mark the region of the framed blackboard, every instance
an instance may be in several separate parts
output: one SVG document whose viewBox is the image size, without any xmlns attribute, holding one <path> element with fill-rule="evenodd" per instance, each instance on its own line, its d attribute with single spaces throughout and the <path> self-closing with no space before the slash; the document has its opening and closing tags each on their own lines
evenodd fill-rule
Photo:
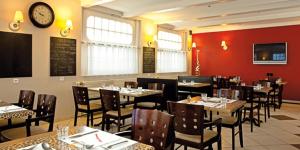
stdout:
<svg viewBox="0 0 300 150">
<path fill-rule="evenodd" d="M 143 47 L 143 73 L 155 73 L 155 48 L 147 47 Z"/>
<path fill-rule="evenodd" d="M 8 32 L 4 32 L 0 31 L 0 57 L 1 55 L 0 62 L 0 78 L 19 77 L 32 77 L 32 35 L 30 34 L 16 33 Z"/>
<path fill-rule="evenodd" d="M 76 74 L 76 39 L 71 39 L 54 37 L 50 37 L 50 76 L 75 76 Z"/>
</svg>

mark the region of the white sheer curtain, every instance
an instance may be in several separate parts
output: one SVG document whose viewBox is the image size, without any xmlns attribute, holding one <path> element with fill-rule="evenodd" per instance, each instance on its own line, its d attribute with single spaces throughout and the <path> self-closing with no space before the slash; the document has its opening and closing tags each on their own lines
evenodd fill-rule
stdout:
<svg viewBox="0 0 300 150">
<path fill-rule="evenodd" d="M 110 46 L 104 45 L 95 45 L 89 44 L 88 49 L 88 74 L 91 75 L 106 75 L 127 74 L 131 74 L 136 73 L 138 72 L 137 68 L 137 49 L 133 47 Z"/>
<path fill-rule="evenodd" d="M 132 24 L 109 18 L 105 18 L 96 16 L 89 16 L 86 20 L 86 26 L 85 28 L 87 40 L 83 45 L 83 47 L 86 53 L 86 62 L 85 74 L 90 76 L 91 75 L 113 75 L 130 74 L 134 74 L 138 73 L 138 54 L 137 49 L 134 43 L 135 38 Z"/>
<path fill-rule="evenodd" d="M 186 52 L 182 50 L 182 38 L 179 34 L 171 33 L 163 31 L 159 31 L 158 34 L 158 42 L 157 61 L 157 71 L 158 73 L 177 72 L 186 72 L 187 68 L 187 65 Z"/>
</svg>

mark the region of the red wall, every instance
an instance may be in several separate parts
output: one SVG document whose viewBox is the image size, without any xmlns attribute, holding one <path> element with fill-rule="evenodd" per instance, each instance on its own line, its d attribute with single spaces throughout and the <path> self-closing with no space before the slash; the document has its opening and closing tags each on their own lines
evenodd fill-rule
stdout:
<svg viewBox="0 0 300 150">
<path fill-rule="evenodd" d="M 197 47 L 200 51 L 199 55 L 200 63 L 200 75 L 222 75 L 226 76 L 231 75 L 237 75 L 241 76 L 242 80 L 249 84 L 256 80 L 265 78 L 265 74 L 268 72 L 274 73 L 274 76 L 279 76 L 283 78 L 283 80 L 289 82 L 284 88 L 284 99 L 293 100 L 300 100 L 300 76 L 300 25 L 296 25 L 294 26 L 274 27 L 268 28 L 252 29 L 231 31 L 206 33 L 193 34 L 193 42 L 196 42 Z M 272 43 L 274 42 L 287 42 L 288 46 L 287 63 L 286 65 L 255 65 L 252 60 L 253 50 L 253 43 Z M 196 50 L 193 48 L 192 61 L 193 75 L 196 62 Z M 221 46 L 222 39 L 226 41 L 228 47 L 228 51 L 224 51 Z"/>
</svg>

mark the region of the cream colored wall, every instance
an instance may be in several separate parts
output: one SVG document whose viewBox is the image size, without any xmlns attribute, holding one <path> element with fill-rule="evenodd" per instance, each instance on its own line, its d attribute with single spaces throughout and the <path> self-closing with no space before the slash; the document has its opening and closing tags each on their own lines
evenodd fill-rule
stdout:
<svg viewBox="0 0 300 150">
<path fill-rule="evenodd" d="M 0 79 L 0 99 L 9 102 L 16 102 L 18 97 L 19 90 L 24 89 L 30 89 L 35 91 L 36 95 L 42 93 L 52 94 L 57 96 L 57 109 L 56 116 L 70 116 L 73 112 L 73 98 L 71 94 L 71 84 L 79 77 L 65 77 L 65 81 L 60 81 L 58 77 L 50 77 L 49 69 L 50 65 L 49 66 L 50 45 L 49 47 L 50 36 L 60 37 L 59 31 L 63 22 L 67 19 L 72 19 L 74 27 L 69 38 L 75 38 L 77 41 L 77 52 L 81 51 L 80 50 L 81 26 L 81 8 L 79 0 L 42 0 L 49 4 L 54 10 L 56 19 L 52 26 L 45 29 L 41 29 L 34 26 L 31 23 L 28 16 L 28 10 L 31 4 L 37 1 L 35 0 L 28 0 L 24 1 L 16 0 L 2 0 L 0 3 L 0 30 L 3 31 L 11 32 L 8 28 L 8 23 L 12 20 L 16 10 L 22 10 L 24 17 L 24 22 L 21 26 L 21 30 L 17 33 L 25 33 L 32 34 L 32 61 L 33 73 L 31 78 L 19 78 L 19 83 L 14 85 L 11 78 Z M 80 60 L 80 55 L 77 55 L 77 60 Z M 80 69 L 78 65 L 77 69 Z"/>
<path fill-rule="evenodd" d="M 37 1 L 37 0 L 28 0 L 24 1 L 16 0 L 1 0 L 0 5 L 0 30 L 3 31 L 11 32 L 8 28 L 8 24 L 13 18 L 15 11 L 19 10 L 23 11 L 24 17 L 24 22 L 22 25 L 21 30 L 17 33 L 25 33 L 32 34 L 32 48 L 33 76 L 29 78 L 19 78 L 19 84 L 13 84 L 13 78 L 4 78 L 0 79 L 0 99 L 9 102 L 16 102 L 18 97 L 19 91 L 22 89 L 30 89 L 36 91 L 36 102 L 37 100 L 37 94 L 52 94 L 57 96 L 56 119 L 68 118 L 74 115 L 74 105 L 71 87 L 77 81 L 86 81 L 90 85 L 98 84 L 101 82 L 107 82 L 122 85 L 124 80 L 136 80 L 136 77 L 149 77 L 176 78 L 177 74 L 144 74 L 121 76 L 110 76 L 84 77 L 80 76 L 80 58 L 81 26 L 82 22 L 80 0 L 38 0 L 39 1 L 43 1 L 49 4 L 53 8 L 56 15 L 56 19 L 54 23 L 51 27 L 44 29 L 38 28 L 32 25 L 28 17 L 28 10 L 31 4 Z M 77 40 L 77 76 L 68 77 L 64 77 L 64 81 L 59 81 L 60 77 L 50 77 L 49 73 L 50 67 L 49 63 L 50 45 L 49 47 L 50 36 L 60 37 L 59 30 L 66 19 L 72 19 L 74 28 L 71 32 L 71 35 L 67 38 L 73 38 Z M 156 33 L 157 28 L 155 24 L 148 20 L 141 20 L 141 42 L 139 46 L 139 55 L 141 56 L 142 45 L 147 46 L 145 34 L 147 26 L 154 27 L 154 33 Z M 142 60 L 140 56 L 140 64 Z M 140 65 L 140 71 L 142 66 Z"/>
</svg>

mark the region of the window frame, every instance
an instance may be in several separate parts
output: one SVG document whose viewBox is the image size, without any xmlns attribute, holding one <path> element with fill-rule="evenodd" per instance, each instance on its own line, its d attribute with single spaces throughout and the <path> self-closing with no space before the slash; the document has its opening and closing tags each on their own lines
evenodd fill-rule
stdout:
<svg viewBox="0 0 300 150">
<path fill-rule="evenodd" d="M 139 74 L 139 55 L 138 42 L 139 44 L 138 37 L 139 37 L 137 32 L 139 27 L 139 26 L 136 20 L 126 19 L 120 17 L 114 16 L 100 12 L 93 10 L 84 8 L 83 10 L 82 8 L 82 33 L 81 37 L 82 37 L 80 56 L 81 56 L 81 67 L 80 65 L 81 71 L 81 76 L 120 76 L 135 75 Z M 136 59 L 136 71 L 135 73 L 125 74 L 106 74 L 108 75 L 103 74 L 93 75 L 88 73 L 88 58 L 88 43 L 100 44 L 101 45 L 116 46 L 127 47 L 136 48 Z M 93 16 L 107 19 L 126 23 L 130 24 L 132 28 L 132 43 L 129 45 L 125 44 L 113 43 L 107 43 L 99 41 L 94 41 L 90 40 L 87 36 L 87 28 L 88 28 L 87 24 L 87 20 L 89 16 Z"/>
<path fill-rule="evenodd" d="M 167 71 L 169 72 L 158 72 L 158 54 L 160 50 L 158 42 L 157 44 L 156 65 L 156 73 L 167 73 L 165 74 L 172 73 L 187 73 L 188 71 L 188 54 L 186 48 L 186 42 L 185 44 L 186 38 L 185 40 L 186 36 L 183 34 L 187 34 L 184 32 L 178 31 L 167 29 L 160 27 L 158 27 L 157 32 L 157 40 L 159 40 L 159 37 L 158 36 L 160 31 L 165 32 L 176 34 L 180 36 L 181 38 L 181 50 L 173 50 L 162 48 L 163 51 L 165 51 L 180 52 L 185 53 L 185 62 L 186 66 L 185 67 L 185 71 L 180 72 L 180 71 L 173 72 Z"/>
</svg>

